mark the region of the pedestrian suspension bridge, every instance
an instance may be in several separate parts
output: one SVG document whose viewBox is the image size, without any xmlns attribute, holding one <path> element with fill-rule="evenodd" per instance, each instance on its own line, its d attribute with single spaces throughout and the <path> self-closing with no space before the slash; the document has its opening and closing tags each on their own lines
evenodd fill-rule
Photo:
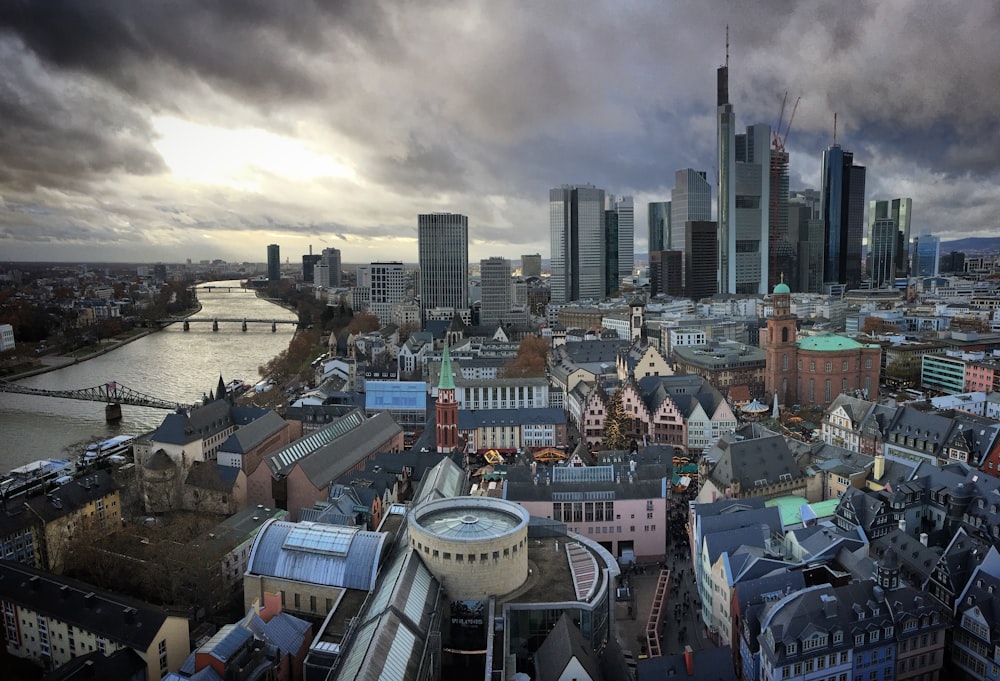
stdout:
<svg viewBox="0 0 1000 681">
<path fill-rule="evenodd" d="M 113 381 L 94 387 L 72 390 L 50 390 L 31 387 L 7 381 L 0 380 L 0 392 L 15 393 L 67 399 L 102 402 L 106 404 L 105 413 L 107 422 L 119 421 L 122 417 L 121 410 L 122 404 L 160 409 L 174 410 L 179 406 L 177 402 L 171 402 L 145 394 Z"/>
</svg>

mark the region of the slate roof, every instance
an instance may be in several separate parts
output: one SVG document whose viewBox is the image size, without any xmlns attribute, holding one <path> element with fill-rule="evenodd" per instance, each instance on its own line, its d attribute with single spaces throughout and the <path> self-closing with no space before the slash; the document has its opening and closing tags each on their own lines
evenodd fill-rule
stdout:
<svg viewBox="0 0 1000 681">
<path fill-rule="evenodd" d="M 895 559 L 904 574 L 910 575 L 912 581 L 918 584 L 923 584 L 933 571 L 943 552 L 941 547 L 929 547 L 899 529 L 895 529 L 887 534 L 874 540 L 872 544 L 872 556 L 881 556 L 891 549 L 895 554 Z"/>
<path fill-rule="evenodd" d="M 103 470 L 97 470 L 57 488 L 47 495 L 35 496 L 26 500 L 25 504 L 35 516 L 47 523 L 75 512 L 92 502 L 116 491 L 119 487 L 108 472 Z"/>
<path fill-rule="evenodd" d="M 641 378 L 638 383 L 648 408 L 653 412 L 658 408 L 664 399 L 671 399 L 683 416 L 687 419 L 695 410 L 699 404 L 708 417 L 712 417 L 718 407 L 725 399 L 721 392 L 711 385 L 709 381 L 699 375 L 677 375 L 660 377 L 654 376 Z"/>
<path fill-rule="evenodd" d="M 223 465 L 210 461 L 201 462 L 196 460 L 192 465 L 185 480 L 185 484 L 194 487 L 228 494 L 232 492 L 241 471 L 239 468 Z"/>
<path fill-rule="evenodd" d="M 148 649 L 166 621 L 167 614 L 146 604 L 98 589 L 88 584 L 9 561 L 0 561 L 0 599 L 35 611 L 44 616 L 58 619 L 68 624 L 111 640 L 123 646 L 144 651 Z"/>
<path fill-rule="evenodd" d="M 759 480 L 770 485 L 785 479 L 797 480 L 803 478 L 803 473 L 783 436 L 761 429 L 762 433 L 745 426 L 730 434 L 724 434 L 713 448 L 706 453 L 705 457 L 716 461 L 710 472 L 711 479 L 722 488 L 729 487 L 732 481 L 739 481 L 743 494 L 750 492 Z"/>
<path fill-rule="evenodd" d="M 275 615 L 265 623 L 256 612 L 252 612 L 243 620 L 242 625 L 252 632 L 256 638 L 276 646 L 282 653 L 293 654 L 300 650 L 312 626 L 309 622 L 294 616 L 286 612 L 282 612 Z"/>
<path fill-rule="evenodd" d="M 148 665 L 136 652 L 129 648 L 122 648 L 106 656 L 98 650 L 74 658 L 43 677 L 43 681 L 80 681 L 97 679 L 108 680 L 143 678 Z"/>
<path fill-rule="evenodd" d="M 219 450 L 228 453 L 243 454 L 249 451 L 276 433 L 287 427 L 287 422 L 274 411 L 270 411 L 248 425 L 239 428 L 224 441 Z"/>
<path fill-rule="evenodd" d="M 227 399 L 216 399 L 202 406 L 188 410 L 181 410 L 167 415 L 156 430 L 149 437 L 150 441 L 179 445 L 183 445 L 200 440 L 206 439 L 219 432 L 233 426 L 238 427 L 248 425 L 255 420 L 264 416 L 269 410 L 253 407 L 239 407 L 232 405 Z"/>
<path fill-rule="evenodd" d="M 387 534 L 348 527 L 306 522 L 295 523 L 282 520 L 271 520 L 263 526 L 255 539 L 250 555 L 247 572 L 295 581 L 369 591 L 373 587 L 379 563 L 387 542 Z"/>
<path fill-rule="evenodd" d="M 610 480 L 587 480 L 545 483 L 545 479 L 540 477 L 538 484 L 534 482 L 529 468 L 525 466 L 508 467 L 503 497 L 507 500 L 521 502 L 544 502 L 564 499 L 569 500 L 578 496 L 581 501 L 587 494 L 602 493 L 611 493 L 614 499 L 651 499 L 666 498 L 668 481 L 670 480 L 670 470 L 666 464 L 638 464 L 630 482 L 628 476 L 629 466 L 621 464 L 614 464 L 615 476 Z M 593 471 L 601 467 L 588 467 Z"/>
<path fill-rule="evenodd" d="M 730 646 L 715 648 L 693 651 L 693 662 L 694 676 L 688 676 L 687 672 L 685 654 L 681 653 L 648 658 L 638 660 L 636 665 L 637 681 L 661 681 L 673 677 L 680 679 L 709 679 L 720 681 L 736 681 L 738 678 L 733 667 L 733 659 Z"/>
<path fill-rule="evenodd" d="M 568 614 L 564 612 L 557 621 L 535 653 L 535 669 L 538 681 L 558 681 L 572 660 L 576 659 L 591 680 L 598 681 L 603 678 L 596 655 L 578 628 L 571 620 Z"/>
<path fill-rule="evenodd" d="M 539 408 L 459 410 L 458 415 L 458 426 L 460 430 L 468 430 L 485 427 L 498 426 L 555 425 L 565 425 L 567 420 L 565 410 L 560 408 L 543 407 Z"/>
</svg>

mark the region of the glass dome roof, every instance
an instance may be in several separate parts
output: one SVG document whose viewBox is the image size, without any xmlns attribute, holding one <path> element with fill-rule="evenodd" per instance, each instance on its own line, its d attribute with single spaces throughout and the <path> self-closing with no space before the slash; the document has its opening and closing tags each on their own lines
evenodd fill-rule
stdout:
<svg viewBox="0 0 1000 681">
<path fill-rule="evenodd" d="M 522 519 L 504 511 L 485 507 L 456 506 L 432 511 L 419 517 L 418 522 L 428 533 L 442 538 L 461 539 L 484 539 L 502 536 L 512 531 L 522 523 Z"/>
</svg>

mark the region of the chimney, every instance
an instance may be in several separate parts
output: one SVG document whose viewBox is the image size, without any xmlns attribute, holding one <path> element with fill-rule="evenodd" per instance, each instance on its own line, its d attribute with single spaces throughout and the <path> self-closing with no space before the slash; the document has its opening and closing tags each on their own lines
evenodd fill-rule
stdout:
<svg viewBox="0 0 1000 681">
<path fill-rule="evenodd" d="M 885 458 L 883 454 L 879 454 L 874 457 L 874 464 L 873 477 L 876 481 L 881 480 L 884 474 L 885 464 Z"/>
<path fill-rule="evenodd" d="M 924 532 L 920 534 L 920 543 L 924 545 L 926 548 L 928 545 L 928 533 Z"/>
<path fill-rule="evenodd" d="M 686 669 L 688 676 L 694 676 L 694 665 L 693 650 L 690 645 L 685 645 L 684 652 L 684 657 Z"/>
<path fill-rule="evenodd" d="M 901 518 L 898 524 L 899 530 L 905 533 L 906 529 L 906 522 L 905 518 Z"/>
</svg>

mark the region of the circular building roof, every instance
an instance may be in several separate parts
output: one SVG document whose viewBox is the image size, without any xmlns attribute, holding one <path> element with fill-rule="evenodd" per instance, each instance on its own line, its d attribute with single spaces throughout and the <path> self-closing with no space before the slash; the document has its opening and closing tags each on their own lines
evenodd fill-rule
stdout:
<svg viewBox="0 0 1000 681">
<path fill-rule="evenodd" d="M 780 282 L 774 287 L 773 292 L 775 294 L 789 294 L 790 290 L 789 286 L 783 282 Z"/>
<path fill-rule="evenodd" d="M 425 503 L 414 511 L 413 521 L 429 534 L 443 539 L 458 540 L 481 540 L 505 536 L 528 523 L 528 513 L 520 506 L 496 499 L 484 497 L 454 497 Z"/>
</svg>

